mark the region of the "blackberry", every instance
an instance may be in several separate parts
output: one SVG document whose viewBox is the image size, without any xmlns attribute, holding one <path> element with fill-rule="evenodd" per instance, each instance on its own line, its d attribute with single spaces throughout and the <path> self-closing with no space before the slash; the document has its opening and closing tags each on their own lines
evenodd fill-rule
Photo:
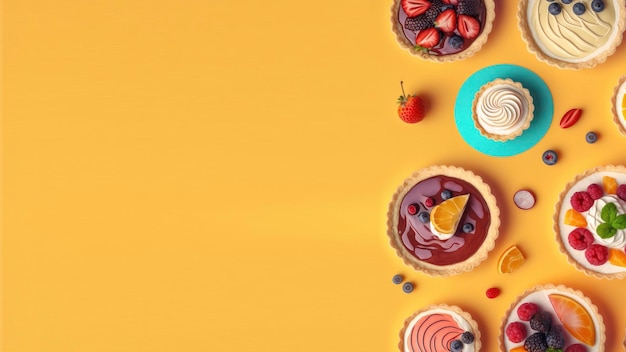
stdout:
<svg viewBox="0 0 626 352">
<path fill-rule="evenodd" d="M 423 14 L 431 24 L 435 24 L 434 23 L 437 17 L 443 10 L 446 4 L 441 0 L 432 0 L 432 4 L 428 10 Z"/>
<path fill-rule="evenodd" d="M 545 340 L 546 340 L 545 334 L 542 332 L 536 332 L 527 338 L 524 343 L 524 348 L 529 352 L 545 352 L 548 347 Z"/>
<path fill-rule="evenodd" d="M 434 26 L 434 21 L 429 21 L 425 14 L 421 14 L 421 15 L 414 17 L 410 17 L 406 18 L 404 26 L 408 29 L 412 31 L 417 31 L 432 27 Z"/>
<path fill-rule="evenodd" d="M 461 341 L 465 344 L 469 344 L 473 343 L 475 338 L 471 331 L 465 331 L 461 336 Z"/>
<path fill-rule="evenodd" d="M 478 16 L 480 12 L 481 6 L 481 1 L 479 0 L 459 0 L 457 7 L 457 13 L 459 14 L 463 14 L 471 16 Z"/>
<path fill-rule="evenodd" d="M 545 333 L 550 329 L 552 319 L 550 313 L 545 311 L 534 314 L 530 321 L 530 327 L 534 330 L 540 332 Z"/>
<path fill-rule="evenodd" d="M 546 335 L 546 342 L 548 347 L 556 349 L 561 349 L 565 346 L 565 341 L 560 327 L 558 326 L 552 326 Z"/>
</svg>

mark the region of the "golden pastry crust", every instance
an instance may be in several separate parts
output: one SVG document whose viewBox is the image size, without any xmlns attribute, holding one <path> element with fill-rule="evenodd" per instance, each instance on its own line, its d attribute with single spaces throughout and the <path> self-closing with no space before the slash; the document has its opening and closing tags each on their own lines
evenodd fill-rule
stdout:
<svg viewBox="0 0 626 352">
<path fill-rule="evenodd" d="M 476 321 L 472 318 L 470 314 L 464 311 L 457 306 L 444 304 L 438 304 L 434 305 L 431 305 L 422 309 L 417 311 L 405 320 L 403 327 L 400 332 L 400 341 L 398 346 L 400 351 L 405 352 L 404 340 L 405 334 L 410 324 L 419 314 L 433 310 L 440 309 L 449 311 L 455 313 L 460 316 L 471 326 L 472 332 L 474 336 L 474 345 L 475 351 L 480 351 L 481 345 L 481 334 Z"/>
<path fill-rule="evenodd" d="M 545 1 L 543 0 L 520 0 L 518 6 L 517 17 L 518 27 L 521 32 L 523 40 L 526 44 L 528 51 L 536 56 L 538 60 L 561 69 L 569 69 L 576 70 L 595 67 L 598 64 L 605 62 L 607 58 L 613 54 L 622 41 L 623 33 L 626 26 L 626 0 L 614 0 L 616 5 L 615 8 L 619 10 L 616 20 L 616 35 L 604 51 L 594 56 L 588 60 L 580 62 L 570 62 L 554 58 L 545 53 L 533 37 L 527 18 L 527 13 L 529 4 L 533 4 L 533 1 Z"/>
<path fill-rule="evenodd" d="M 621 106 L 619 106 L 617 101 L 618 97 L 618 91 L 620 90 L 621 86 L 626 84 L 626 75 L 624 75 L 619 78 L 617 85 L 615 86 L 613 94 L 611 98 L 611 109 L 613 117 L 613 122 L 616 124 L 619 131 L 622 135 L 626 136 L 626 128 L 620 120 L 618 113 L 618 109 L 621 109 Z M 623 117 L 626 119 L 626 116 Z"/>
<path fill-rule="evenodd" d="M 441 165 L 436 165 L 419 170 L 405 180 L 392 197 L 387 216 L 387 232 L 391 247 L 395 249 L 397 255 L 402 259 L 404 263 L 412 267 L 416 270 L 432 276 L 448 276 L 470 271 L 487 258 L 488 254 L 494 247 L 500 225 L 499 210 L 495 198 L 491 192 L 491 188 L 478 176 L 471 172 L 458 167 Z M 440 175 L 452 177 L 464 180 L 474 186 L 480 193 L 484 199 L 490 212 L 491 220 L 486 238 L 478 250 L 471 256 L 462 262 L 440 266 L 431 264 L 420 260 L 410 253 L 403 244 L 397 230 L 398 229 L 400 208 L 403 199 L 413 186 L 423 180 Z"/>
<path fill-rule="evenodd" d="M 429 61 L 438 62 L 451 62 L 465 59 L 472 56 L 481 49 L 483 45 L 487 42 L 488 36 L 492 29 L 493 21 L 495 17 L 495 0 L 483 0 L 486 10 L 484 27 L 479 35 L 469 47 L 459 53 L 447 55 L 430 55 L 418 50 L 414 50 L 413 44 L 406 38 L 402 24 L 398 20 L 398 13 L 401 6 L 401 0 L 394 0 L 391 9 L 391 16 L 392 30 L 399 45 L 413 55 Z"/>
<path fill-rule="evenodd" d="M 525 130 L 529 128 L 534 116 L 534 108 L 533 99 L 528 90 L 519 83 L 507 78 L 505 79 L 498 78 L 482 86 L 480 90 L 475 95 L 472 105 L 472 117 L 474 122 L 474 126 L 477 128 L 481 135 L 491 140 L 504 142 L 505 141 L 511 140 L 521 135 Z M 521 94 L 522 99 L 526 101 L 527 105 L 527 109 L 523 124 L 509 134 L 496 134 L 488 132 L 479 122 L 479 115 L 477 111 L 479 99 L 485 92 L 486 90 L 498 85 L 508 85 Z"/>
<path fill-rule="evenodd" d="M 565 255 L 568 262 L 574 266 L 575 268 L 589 276 L 601 279 L 621 279 L 626 277 L 626 271 L 615 273 L 603 273 L 589 269 L 581 264 L 573 258 L 566 248 L 561 235 L 561 230 L 560 211 L 563 204 L 568 202 L 565 198 L 571 187 L 575 185 L 579 181 L 593 174 L 600 172 L 616 172 L 626 174 L 626 167 L 618 165 L 608 165 L 604 166 L 599 166 L 588 170 L 578 175 L 571 181 L 567 183 L 563 191 L 559 194 L 559 198 L 555 206 L 553 217 L 553 230 L 555 235 L 555 239 L 559 247 L 559 251 Z"/>
<path fill-rule="evenodd" d="M 517 305 L 527 296 L 532 293 L 546 290 L 557 291 L 563 293 L 568 293 L 577 297 L 586 304 L 591 311 L 589 313 L 593 315 L 598 323 L 600 332 L 597 343 L 598 349 L 592 352 L 604 352 L 606 340 L 606 333 L 602 315 L 599 314 L 597 306 L 592 303 L 590 299 L 585 296 L 581 291 L 570 288 L 563 285 L 546 284 L 544 285 L 539 285 L 527 290 L 517 297 L 515 301 L 513 301 L 505 313 L 500 324 L 498 342 L 498 349 L 502 352 L 508 352 L 505 347 L 505 342 L 504 340 L 506 336 L 505 331 L 508 317 L 512 314 L 517 314 L 514 310 Z"/>
</svg>

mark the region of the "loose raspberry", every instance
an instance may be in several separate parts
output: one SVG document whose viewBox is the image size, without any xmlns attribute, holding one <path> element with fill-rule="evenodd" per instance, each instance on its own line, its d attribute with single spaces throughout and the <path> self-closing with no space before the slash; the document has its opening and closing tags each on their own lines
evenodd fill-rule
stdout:
<svg viewBox="0 0 626 352">
<path fill-rule="evenodd" d="M 525 303 L 524 303 L 518 307 L 517 312 L 519 318 L 523 321 L 530 321 L 533 315 L 539 311 L 539 307 L 534 303 L 529 302 Z"/>
<path fill-rule="evenodd" d="M 497 297 L 500 293 L 500 289 L 493 287 L 488 289 L 487 288 L 485 295 L 486 293 L 487 298 L 493 299 L 493 298 Z"/>
<path fill-rule="evenodd" d="M 617 194 L 619 198 L 625 201 L 626 201 L 626 184 L 622 184 L 618 186 L 617 190 Z"/>
<path fill-rule="evenodd" d="M 593 205 L 594 201 L 588 192 L 581 191 L 583 192 L 577 192 L 573 194 L 570 200 L 571 205 L 576 211 L 580 212 L 584 212 L 590 209 Z"/>
<path fill-rule="evenodd" d="M 565 352 L 585 352 L 587 351 L 585 347 L 581 344 L 576 343 L 569 346 L 565 349 Z"/>
<path fill-rule="evenodd" d="M 595 184 L 591 184 L 587 187 L 587 191 L 593 200 L 596 200 L 601 198 L 604 194 L 603 187 L 598 184 L 593 183 Z"/>
<path fill-rule="evenodd" d="M 593 235 L 588 229 L 584 228 L 575 228 L 568 236 L 568 241 L 571 247 L 577 250 L 584 250 L 588 248 L 594 241 Z"/>
<path fill-rule="evenodd" d="M 516 343 L 522 342 L 526 337 L 527 333 L 526 332 L 526 328 L 524 324 L 520 322 L 512 322 L 506 327 L 505 331 L 506 335 L 511 342 Z"/>
<path fill-rule="evenodd" d="M 608 248 L 599 244 L 591 244 L 584 254 L 586 258 L 590 264 L 598 266 L 603 264 L 607 262 L 608 258 Z"/>
<path fill-rule="evenodd" d="M 427 197 L 424 202 L 424 205 L 427 207 L 432 207 L 434 204 L 434 200 L 432 198 L 428 197 Z"/>
</svg>

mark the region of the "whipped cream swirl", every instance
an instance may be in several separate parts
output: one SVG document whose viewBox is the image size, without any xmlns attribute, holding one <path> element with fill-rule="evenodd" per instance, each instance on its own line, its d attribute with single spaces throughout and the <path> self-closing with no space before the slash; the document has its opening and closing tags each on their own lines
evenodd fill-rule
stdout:
<svg viewBox="0 0 626 352">
<path fill-rule="evenodd" d="M 618 215 L 626 213 L 625 205 L 623 203 L 616 195 L 606 195 L 596 201 L 587 213 L 586 218 L 589 227 L 594 234 L 594 238 L 600 243 L 608 247 L 615 248 L 624 248 L 626 245 L 626 230 L 617 230 L 617 233 L 613 236 L 609 238 L 602 238 L 596 234 L 598 226 L 604 222 L 601 217 L 602 208 L 608 203 L 612 203 L 616 206 Z"/>
<path fill-rule="evenodd" d="M 514 87 L 506 84 L 499 84 L 485 90 L 478 100 L 476 110 L 478 122 L 486 132 L 493 134 L 506 135 L 516 131 L 523 125 L 528 114 L 528 103 L 524 95 Z"/>
</svg>

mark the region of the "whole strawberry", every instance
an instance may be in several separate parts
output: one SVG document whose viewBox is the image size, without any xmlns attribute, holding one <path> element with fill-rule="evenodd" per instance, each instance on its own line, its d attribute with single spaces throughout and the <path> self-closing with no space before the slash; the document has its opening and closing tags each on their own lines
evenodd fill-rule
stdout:
<svg viewBox="0 0 626 352">
<path fill-rule="evenodd" d="M 416 123 L 422 120 L 425 116 L 424 109 L 424 105 L 422 100 L 419 96 L 409 95 L 405 94 L 403 86 L 403 82 L 401 81 L 402 94 L 398 100 L 399 105 L 398 108 L 398 115 L 404 122 L 409 123 Z"/>
</svg>

